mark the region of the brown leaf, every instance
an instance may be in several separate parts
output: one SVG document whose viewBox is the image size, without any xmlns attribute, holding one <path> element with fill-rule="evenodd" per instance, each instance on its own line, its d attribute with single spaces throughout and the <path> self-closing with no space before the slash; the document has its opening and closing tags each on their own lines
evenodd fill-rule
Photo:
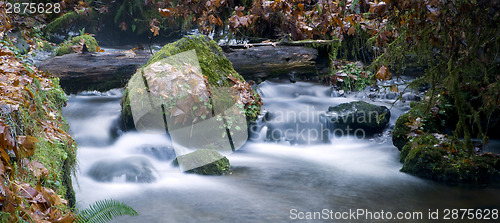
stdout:
<svg viewBox="0 0 500 223">
<path fill-rule="evenodd" d="M 376 78 L 380 80 L 390 80 L 392 79 L 392 75 L 387 66 L 383 65 L 382 65 L 376 74 Z"/>
<path fill-rule="evenodd" d="M 174 15 L 175 15 L 175 13 L 174 9 L 170 8 L 167 8 L 161 9 L 160 8 L 158 9 L 161 15 L 165 17 L 170 17 Z"/>
<path fill-rule="evenodd" d="M 21 146 L 23 150 L 24 156 L 30 156 L 34 154 L 35 147 L 35 143 L 39 141 L 38 140 L 36 137 L 28 136 L 18 136 L 18 144 L 21 145 Z"/>
<path fill-rule="evenodd" d="M 398 89 L 399 88 L 395 85 L 391 85 L 390 88 L 390 90 L 393 92 L 397 92 L 395 93 L 399 92 Z"/>
<path fill-rule="evenodd" d="M 42 164 L 36 161 L 32 161 L 27 164 L 27 168 L 33 173 L 35 177 L 39 178 L 40 177 L 47 177 L 49 173 L 48 169 Z"/>
<path fill-rule="evenodd" d="M 348 33 L 347 33 L 349 36 L 354 35 L 356 31 L 356 27 L 352 25 L 351 25 L 349 29 L 348 28 Z"/>
</svg>

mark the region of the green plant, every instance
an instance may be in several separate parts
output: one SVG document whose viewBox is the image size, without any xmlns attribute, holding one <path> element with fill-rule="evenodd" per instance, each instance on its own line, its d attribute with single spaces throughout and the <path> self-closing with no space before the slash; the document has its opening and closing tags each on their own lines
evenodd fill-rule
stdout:
<svg viewBox="0 0 500 223">
<path fill-rule="evenodd" d="M 139 214 L 135 210 L 130 207 L 122 202 L 117 201 L 112 199 L 106 199 L 104 200 L 97 201 L 84 210 L 81 210 L 77 217 L 75 222 L 80 223 L 89 223 L 108 222 L 112 220 L 113 218 L 125 215 L 136 216 Z"/>
<path fill-rule="evenodd" d="M 358 63 L 343 61 L 333 60 L 330 72 L 325 78 L 326 82 L 340 89 L 347 91 L 359 91 L 370 85 L 370 81 L 373 77 L 373 74 L 369 71 L 364 70 L 362 65 Z"/>
</svg>

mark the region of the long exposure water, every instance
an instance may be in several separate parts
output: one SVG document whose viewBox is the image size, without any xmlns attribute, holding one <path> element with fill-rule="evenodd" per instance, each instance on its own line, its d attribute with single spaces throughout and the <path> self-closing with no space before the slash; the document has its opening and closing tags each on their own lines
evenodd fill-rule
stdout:
<svg viewBox="0 0 500 223">
<path fill-rule="evenodd" d="M 74 182 L 78 206 L 83 208 L 97 200 L 112 198 L 125 202 L 139 212 L 139 217 L 122 216 L 116 222 L 293 222 L 293 218 L 302 218 L 301 212 L 321 212 L 325 209 L 340 213 L 361 210 L 373 212 L 391 212 L 394 218 L 399 211 L 408 215 L 422 213 L 423 222 L 427 222 L 429 210 L 439 209 L 441 218 L 444 209 L 473 208 L 500 208 L 500 188 L 497 184 L 486 187 L 475 187 L 443 184 L 419 178 L 400 172 L 399 151 L 392 144 L 389 129 L 382 134 L 361 139 L 352 136 L 332 137 L 328 143 L 324 143 L 309 129 L 318 129 L 320 125 L 317 117 L 331 106 L 350 101 L 361 100 L 391 108 L 391 120 L 389 125 L 393 126 L 397 117 L 409 109 L 408 102 L 400 102 L 391 107 L 392 98 L 386 95 L 374 97 L 374 102 L 365 94 L 346 97 L 332 97 L 332 89 L 319 84 L 302 82 L 292 83 L 264 82 L 259 85 L 259 91 L 263 99 L 265 112 L 269 113 L 265 121 L 260 121 L 250 141 L 245 146 L 228 156 L 232 167 L 231 174 L 223 176 L 202 176 L 183 173 L 171 166 L 173 155 L 169 138 L 163 135 L 151 135 L 134 132 L 121 132 L 117 124 L 120 113 L 121 90 L 113 90 L 104 93 L 86 92 L 71 96 L 63 113 L 70 125 L 71 133 L 79 146 L 78 157 L 79 171 Z M 357 219 L 337 220 L 317 219 L 313 222 L 409 222 L 413 220 L 382 220 L 366 219 L 364 215 Z M 128 182 L 127 171 L 141 171 L 148 174 L 144 183 Z M 275 130 L 292 129 L 285 134 L 274 135 L 269 133 Z M 104 180 L 96 180 L 96 171 Z"/>
</svg>

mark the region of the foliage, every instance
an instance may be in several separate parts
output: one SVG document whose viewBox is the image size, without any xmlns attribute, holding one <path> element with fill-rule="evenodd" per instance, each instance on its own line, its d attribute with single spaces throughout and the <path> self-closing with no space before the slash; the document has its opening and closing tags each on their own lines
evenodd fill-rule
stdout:
<svg viewBox="0 0 500 223">
<path fill-rule="evenodd" d="M 85 209 L 80 211 L 77 217 L 75 222 L 80 223 L 91 223 L 108 222 L 115 218 L 119 216 L 128 215 L 133 216 L 137 216 L 138 214 L 136 211 L 122 202 L 116 201 L 111 199 L 109 200 L 103 200 L 97 201 Z"/>
<path fill-rule="evenodd" d="M 61 113 L 61 108 L 65 105 L 67 98 L 60 87 L 57 79 L 22 61 L 21 51 L 12 44 L 17 41 L 26 41 L 33 50 L 37 44 L 28 38 L 34 37 L 39 38 L 40 33 L 35 24 L 27 24 L 16 26 L 23 17 L 15 15 L 11 17 L 0 16 L 1 21 L 0 62 L 0 152 L 1 156 L 0 165 L 0 202 L 2 202 L 2 218 L 7 218 L 11 222 L 25 221 L 34 222 L 54 221 L 63 222 L 70 222 L 74 219 L 67 206 L 74 204 L 74 193 L 72 188 L 71 175 L 74 171 L 76 160 L 76 145 L 67 132 L 68 127 Z M 15 25 L 21 35 L 17 37 L 11 35 Z M 5 15 L 4 3 L 0 1 L 0 15 Z M 33 21 L 27 18 L 26 22 Z"/>
<path fill-rule="evenodd" d="M 0 67 L 0 90 L 0 103 L 2 110 L 0 121 L 0 150 L 1 155 L 0 172 L 0 179 L 2 211 L 10 213 L 11 220 L 25 219 L 29 221 L 38 220 L 58 220 L 62 222 L 69 222 L 72 218 L 71 214 L 67 214 L 59 209 L 67 205 L 67 201 L 58 196 L 73 199 L 70 175 L 75 164 L 76 148 L 72 139 L 67 133 L 67 127 L 61 113 L 61 106 L 65 104 L 66 97 L 58 85 L 58 81 L 39 71 L 35 68 L 24 64 L 18 60 L 15 54 L 6 47 L 5 42 L 1 44 L 0 52 L 2 63 Z"/>
<path fill-rule="evenodd" d="M 327 83 L 332 85 L 338 89 L 341 89 L 345 91 L 360 91 L 369 86 L 374 77 L 370 71 L 365 71 L 363 65 L 359 62 L 351 62 L 340 60 L 333 60 L 332 63 L 330 72 L 324 79 Z"/>
<path fill-rule="evenodd" d="M 71 37 L 73 38 L 69 39 L 63 43 L 60 44 L 56 49 L 56 55 L 59 56 L 76 52 L 82 52 L 83 45 L 85 44 L 89 52 L 97 52 L 102 51 L 99 46 L 97 42 L 93 36 L 87 33 L 84 33 L 79 36 Z"/>
<path fill-rule="evenodd" d="M 159 10 L 164 17 L 185 18 L 191 18 L 193 23 L 197 23 L 200 31 L 206 34 L 211 33 L 219 27 L 228 27 L 235 33 L 245 33 L 256 36 L 273 38 L 277 36 L 284 36 L 290 34 L 294 40 L 326 38 L 333 36 L 341 40 L 360 31 L 372 34 L 377 33 L 377 29 L 383 22 L 373 20 L 373 16 L 382 14 L 386 5 L 384 1 L 380 2 L 374 1 L 354 1 L 348 0 L 334 1 L 324 0 L 314 1 L 310 0 L 288 1 L 270 1 L 256 0 L 250 5 L 237 5 L 237 1 L 213 0 L 200 0 L 181 4 L 173 1 L 166 7 Z M 390 34 L 385 33 L 383 41 L 388 40 Z M 367 12 L 369 16 L 362 14 Z"/>
<path fill-rule="evenodd" d="M 499 92 L 491 92 L 492 88 L 498 90 L 498 81 L 500 42 L 499 34 L 500 14 L 499 10 L 500 6 L 497 1 L 467 1 L 463 0 L 449 1 L 406 1 L 391 1 L 387 6 L 387 13 L 388 25 L 396 28 L 399 34 L 397 40 L 387 46 L 387 51 L 381 57 L 382 61 L 393 61 L 399 59 L 404 62 L 404 55 L 413 52 L 423 59 L 421 62 L 426 62 L 428 67 L 424 77 L 433 87 L 433 92 L 445 91 L 451 96 L 453 105 L 457 110 L 458 119 L 456 128 L 453 132 L 454 137 L 463 137 L 465 141 L 465 148 L 469 154 L 473 155 L 472 137 L 482 138 L 486 144 L 489 127 L 487 121 L 481 121 L 481 116 L 489 120 L 494 112 L 498 111 L 500 102 Z M 392 50 L 398 48 L 405 50 Z"/>
</svg>

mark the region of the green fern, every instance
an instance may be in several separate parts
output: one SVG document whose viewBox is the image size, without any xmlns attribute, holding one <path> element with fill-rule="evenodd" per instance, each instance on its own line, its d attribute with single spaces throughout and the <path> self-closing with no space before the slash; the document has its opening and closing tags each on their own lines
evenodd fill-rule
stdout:
<svg viewBox="0 0 500 223">
<path fill-rule="evenodd" d="M 101 200 L 96 202 L 80 212 L 76 220 L 77 223 L 102 223 L 111 221 L 113 218 L 125 215 L 136 216 L 139 214 L 135 210 L 130 207 L 122 202 L 110 199 L 111 200 Z"/>
</svg>

